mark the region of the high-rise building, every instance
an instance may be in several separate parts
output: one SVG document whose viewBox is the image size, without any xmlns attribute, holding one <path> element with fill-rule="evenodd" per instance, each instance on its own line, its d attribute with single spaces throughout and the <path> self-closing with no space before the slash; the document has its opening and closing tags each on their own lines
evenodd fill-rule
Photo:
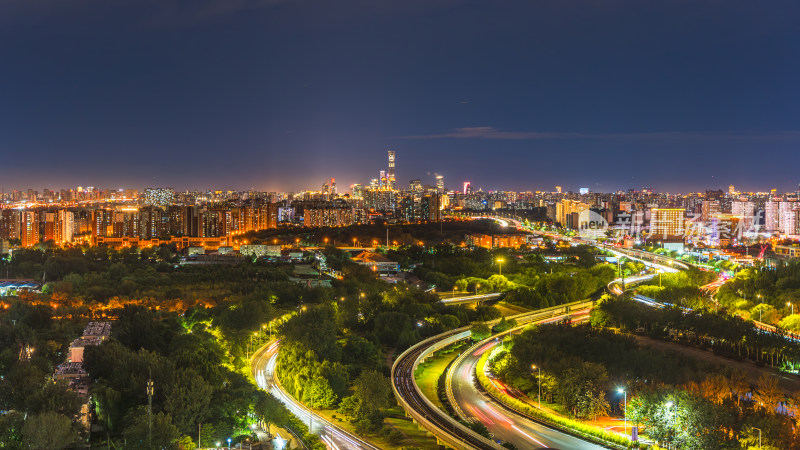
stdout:
<svg viewBox="0 0 800 450">
<path fill-rule="evenodd" d="M 467 194 L 471 193 L 471 185 L 469 181 L 465 181 L 463 185 L 463 194 L 465 195 L 469 195 Z"/>
<path fill-rule="evenodd" d="M 444 180 L 442 175 L 441 175 L 436 174 L 436 184 L 437 192 L 441 194 L 442 192 L 443 194 L 445 189 L 444 186 Z"/>
<path fill-rule="evenodd" d="M 703 200 L 701 208 L 701 220 L 706 223 L 710 221 L 715 215 L 719 214 L 720 210 L 720 202 L 717 200 Z"/>
<path fill-rule="evenodd" d="M 56 231 L 55 242 L 61 245 L 72 242 L 75 233 L 74 212 L 64 209 L 59 209 L 56 214 L 56 220 L 57 226 Z"/>
<path fill-rule="evenodd" d="M 765 204 L 765 232 L 774 232 L 779 231 L 780 225 L 780 214 L 781 210 L 780 206 L 782 202 L 772 201 L 766 201 Z"/>
<path fill-rule="evenodd" d="M 555 220 L 566 228 L 568 224 L 568 217 L 573 213 L 579 214 L 584 211 L 589 209 L 590 205 L 582 202 L 571 200 L 560 200 L 556 205 Z"/>
<path fill-rule="evenodd" d="M 735 189 L 734 185 L 730 184 L 728 188 L 728 193 L 731 197 L 732 196 L 735 194 Z"/>
<path fill-rule="evenodd" d="M 653 208 L 651 211 L 651 219 L 650 232 L 653 237 L 657 239 L 659 238 L 680 237 L 684 236 L 685 224 L 685 210 L 676 208 Z"/>
<path fill-rule="evenodd" d="M 414 179 L 416 180 L 411 180 L 409 183 L 409 190 L 416 193 L 422 192 L 423 188 L 422 183 L 420 179 Z"/>
<path fill-rule="evenodd" d="M 421 202 L 421 219 L 429 221 L 437 221 L 441 220 L 441 214 L 439 196 L 438 194 L 429 194 L 422 197 Z"/>
<path fill-rule="evenodd" d="M 28 210 L 22 210 L 20 213 L 20 225 L 19 229 L 20 233 L 19 238 L 23 247 L 28 247 L 40 243 L 40 228 L 38 218 L 39 216 L 36 211 Z"/>
<path fill-rule="evenodd" d="M 800 205 L 796 202 L 785 201 L 780 203 L 779 222 L 779 227 L 778 231 L 785 234 L 794 234 L 794 223 L 797 209 Z"/>
<path fill-rule="evenodd" d="M 0 212 L 0 239 L 18 239 L 20 235 L 21 211 L 17 209 L 2 209 Z"/>
<path fill-rule="evenodd" d="M 395 181 L 396 183 L 395 174 L 395 151 L 389 149 L 388 154 L 388 167 L 387 178 L 388 188 L 393 189 L 395 188 Z"/>
<path fill-rule="evenodd" d="M 354 199 L 363 199 L 363 193 L 364 189 L 362 185 L 360 184 L 354 184 L 352 185 L 351 186 L 351 197 Z"/>
<path fill-rule="evenodd" d="M 562 187 L 560 186 L 555 186 L 556 192 L 557 194 L 561 194 L 562 192 Z"/>
<path fill-rule="evenodd" d="M 753 220 L 755 216 L 755 203 L 748 201 L 733 201 L 731 208 L 731 214 L 739 218 L 747 224 L 752 224 Z"/>
</svg>

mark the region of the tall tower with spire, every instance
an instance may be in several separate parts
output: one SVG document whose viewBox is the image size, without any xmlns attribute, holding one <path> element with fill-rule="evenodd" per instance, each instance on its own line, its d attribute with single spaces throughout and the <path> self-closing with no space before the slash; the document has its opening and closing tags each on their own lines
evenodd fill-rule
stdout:
<svg viewBox="0 0 800 450">
<path fill-rule="evenodd" d="M 394 190 L 395 186 L 395 151 L 389 149 L 388 154 L 388 162 L 387 183 L 389 188 Z"/>
</svg>

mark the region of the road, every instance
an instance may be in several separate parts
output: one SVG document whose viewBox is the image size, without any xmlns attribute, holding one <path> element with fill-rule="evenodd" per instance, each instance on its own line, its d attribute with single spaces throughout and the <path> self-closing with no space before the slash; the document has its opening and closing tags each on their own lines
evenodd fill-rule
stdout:
<svg viewBox="0 0 800 450">
<path fill-rule="evenodd" d="M 414 376 L 414 363 L 426 347 L 418 346 L 397 361 L 393 367 L 392 380 L 397 394 L 404 399 L 413 410 L 407 412 L 419 414 L 422 418 L 460 443 L 457 448 L 492 449 L 499 450 L 500 446 L 488 440 L 471 433 L 467 432 L 460 427 L 453 425 L 446 414 L 424 400 L 420 392 L 415 385 Z M 456 334 L 458 330 L 453 331 L 444 335 Z"/>
<path fill-rule="evenodd" d="M 503 294 L 500 293 L 488 293 L 490 294 L 485 294 L 466 296 L 457 297 L 451 298 L 444 298 L 440 300 L 442 304 L 448 305 L 461 304 L 472 303 L 477 302 L 486 301 L 498 298 Z"/>
<path fill-rule="evenodd" d="M 277 360 L 279 345 L 278 341 L 272 341 L 257 351 L 253 358 L 252 368 L 255 379 L 260 388 L 272 394 L 286 405 L 290 412 L 302 420 L 307 424 L 311 423 L 310 429 L 312 433 L 319 435 L 328 448 L 333 450 L 348 449 L 363 449 L 378 450 L 378 448 L 350 433 L 339 428 L 313 413 L 282 390 L 275 377 L 275 368 Z"/>
<path fill-rule="evenodd" d="M 483 423 L 496 439 L 514 444 L 518 449 L 539 448 L 590 450 L 598 450 L 604 447 L 561 432 L 538 423 L 508 409 L 490 397 L 477 387 L 475 372 L 478 361 L 485 352 L 490 351 L 502 341 L 493 339 L 463 358 L 459 358 L 450 370 L 453 375 L 451 384 L 452 396 L 461 412 L 469 419 Z"/>
</svg>

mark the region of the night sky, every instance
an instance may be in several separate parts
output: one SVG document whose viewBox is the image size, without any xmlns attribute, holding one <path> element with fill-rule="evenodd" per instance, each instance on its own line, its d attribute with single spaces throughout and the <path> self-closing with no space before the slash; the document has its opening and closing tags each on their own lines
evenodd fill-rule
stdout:
<svg viewBox="0 0 800 450">
<path fill-rule="evenodd" d="M 685 192 L 736 185 L 740 190 L 796 190 L 800 175 L 800 1 L 669 0 L 482 0 L 324 0 L 0 0 L 0 187 L 5 188 L 58 188 L 90 185 L 107 188 L 169 186 L 181 189 L 201 188 L 279 190 L 318 189 L 326 178 L 336 177 L 339 187 L 370 180 L 386 167 L 386 149 L 397 150 L 397 181 L 403 186 L 414 177 L 433 185 L 435 173 L 443 174 L 449 188 L 468 180 L 483 189 L 550 190 L 557 184 L 576 191 L 583 186 L 602 192 L 649 186 L 661 191 Z"/>
</svg>

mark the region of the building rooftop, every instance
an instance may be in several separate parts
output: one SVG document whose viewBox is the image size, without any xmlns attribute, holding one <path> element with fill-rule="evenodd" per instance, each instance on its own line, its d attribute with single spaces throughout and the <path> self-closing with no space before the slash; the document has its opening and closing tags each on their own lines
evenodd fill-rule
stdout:
<svg viewBox="0 0 800 450">
<path fill-rule="evenodd" d="M 54 376 L 57 380 L 58 379 L 73 377 L 84 377 L 88 375 L 84 367 L 83 363 L 79 362 L 66 362 L 57 366 Z"/>
<path fill-rule="evenodd" d="M 72 341 L 69 348 L 78 348 L 95 345 L 100 345 L 104 339 L 100 336 L 83 336 Z"/>
<path fill-rule="evenodd" d="M 105 338 L 110 337 L 111 331 L 111 322 L 89 322 L 86 326 L 84 330 L 83 335 L 85 337 L 95 336 Z"/>
</svg>

